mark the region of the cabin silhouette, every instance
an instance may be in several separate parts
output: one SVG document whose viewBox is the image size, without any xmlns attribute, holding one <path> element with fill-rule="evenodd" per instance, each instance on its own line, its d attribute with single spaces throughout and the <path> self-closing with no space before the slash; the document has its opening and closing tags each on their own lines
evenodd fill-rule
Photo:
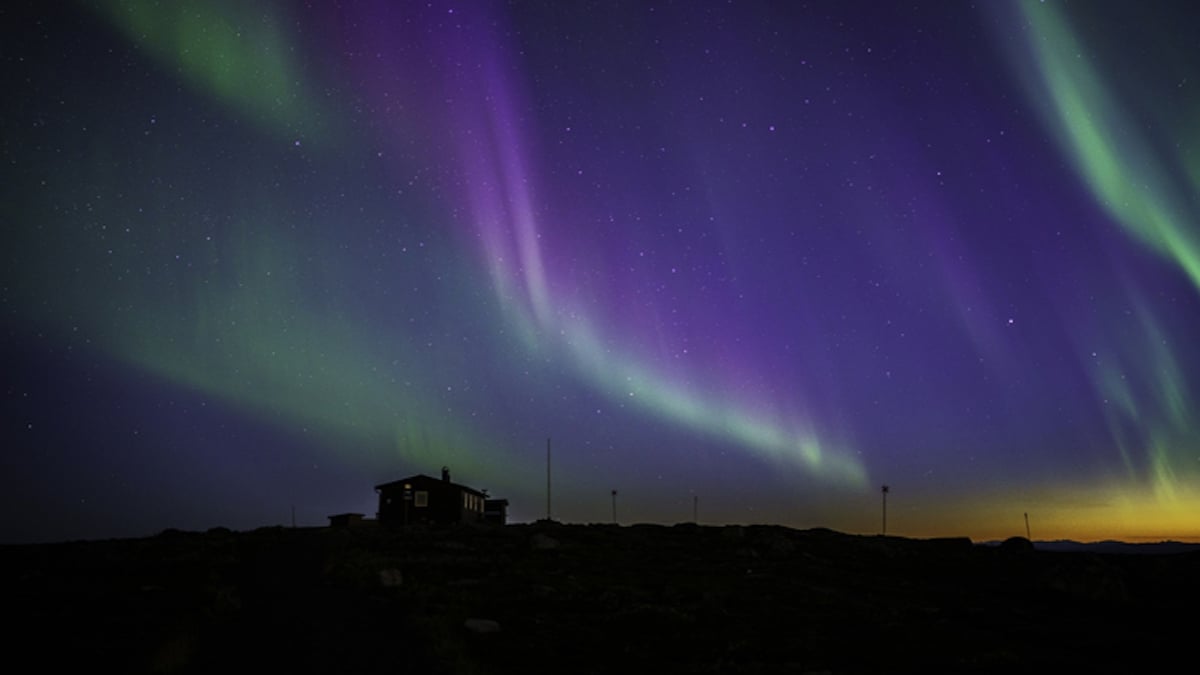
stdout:
<svg viewBox="0 0 1200 675">
<path fill-rule="evenodd" d="M 377 518 L 380 524 L 391 526 L 402 526 L 420 524 L 441 525 L 463 523 L 496 522 L 503 524 L 506 518 L 507 500 L 489 499 L 485 492 L 467 486 L 452 482 L 448 468 L 443 467 L 441 479 L 420 474 L 375 486 L 379 499 Z"/>
</svg>

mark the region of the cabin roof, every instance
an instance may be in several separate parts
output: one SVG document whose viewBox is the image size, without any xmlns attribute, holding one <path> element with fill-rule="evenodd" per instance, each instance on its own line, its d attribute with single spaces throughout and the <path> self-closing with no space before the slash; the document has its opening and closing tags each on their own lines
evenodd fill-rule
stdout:
<svg viewBox="0 0 1200 675">
<path fill-rule="evenodd" d="M 405 483 L 419 484 L 422 483 L 434 483 L 441 484 L 445 483 L 462 490 L 485 498 L 484 492 L 471 487 L 422 474 L 412 476 L 374 486 L 376 491 L 385 489 L 401 489 Z"/>
</svg>

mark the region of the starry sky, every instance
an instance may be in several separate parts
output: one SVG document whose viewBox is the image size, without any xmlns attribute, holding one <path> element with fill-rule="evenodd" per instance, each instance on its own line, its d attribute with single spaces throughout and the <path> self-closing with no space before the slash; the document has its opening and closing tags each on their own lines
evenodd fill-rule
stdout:
<svg viewBox="0 0 1200 675">
<path fill-rule="evenodd" d="M 376 512 L 373 485 L 450 466 L 454 480 L 509 498 L 515 522 L 546 517 L 546 449 L 550 438 L 555 520 L 608 522 L 615 489 L 620 522 L 703 523 L 766 523 L 879 533 L 885 483 L 888 534 L 996 539 L 1025 534 L 1025 513 L 1034 539 L 1200 539 L 1200 48 L 1197 9 L 1185 2 L 556 2 L 191 2 L 22 0 L 0 7 L 3 107 L 0 129 L 0 391 L 3 395 L 0 540 L 11 542 L 142 536 L 163 530 L 291 524 L 322 525 L 333 512 Z"/>
</svg>

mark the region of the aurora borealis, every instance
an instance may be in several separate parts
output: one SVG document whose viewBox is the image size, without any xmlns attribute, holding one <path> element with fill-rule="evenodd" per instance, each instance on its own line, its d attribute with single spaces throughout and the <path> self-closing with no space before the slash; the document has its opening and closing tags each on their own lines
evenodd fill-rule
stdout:
<svg viewBox="0 0 1200 675">
<path fill-rule="evenodd" d="M 1200 539 L 1200 105 L 1195 10 L 1186 3 L 744 2 L 118 2 L 10 3 L 3 10 L 3 228 L 4 540 L 147 535 L 164 528 L 251 527 L 296 519 L 315 526 L 333 512 L 375 512 L 373 485 L 449 464 L 457 480 L 508 498 L 515 519 L 544 517 L 545 439 L 553 438 L 555 519 L 607 521 L 610 489 L 620 490 L 622 522 L 690 521 L 695 496 L 702 523 L 760 522 L 878 532 L 881 483 L 889 484 L 888 533 L 985 539 L 1023 534 L 1027 512 L 1036 538 Z"/>
</svg>

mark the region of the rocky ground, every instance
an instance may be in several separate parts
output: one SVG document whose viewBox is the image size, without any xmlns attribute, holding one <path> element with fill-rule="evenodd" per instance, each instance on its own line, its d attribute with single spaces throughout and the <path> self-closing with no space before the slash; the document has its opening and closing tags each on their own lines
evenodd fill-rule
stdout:
<svg viewBox="0 0 1200 675">
<path fill-rule="evenodd" d="M 25 653 L 43 671 L 204 672 L 400 673 L 773 673 L 1149 671 L 1193 655 L 1200 584 L 1200 553 L 1131 556 L 1037 551 L 1020 539 L 998 546 L 974 545 L 966 539 L 916 540 L 766 526 L 614 526 L 537 524 L 389 532 L 370 525 L 352 529 L 262 529 L 250 532 L 165 533 L 146 539 L 0 547 L 10 662 Z"/>
</svg>

